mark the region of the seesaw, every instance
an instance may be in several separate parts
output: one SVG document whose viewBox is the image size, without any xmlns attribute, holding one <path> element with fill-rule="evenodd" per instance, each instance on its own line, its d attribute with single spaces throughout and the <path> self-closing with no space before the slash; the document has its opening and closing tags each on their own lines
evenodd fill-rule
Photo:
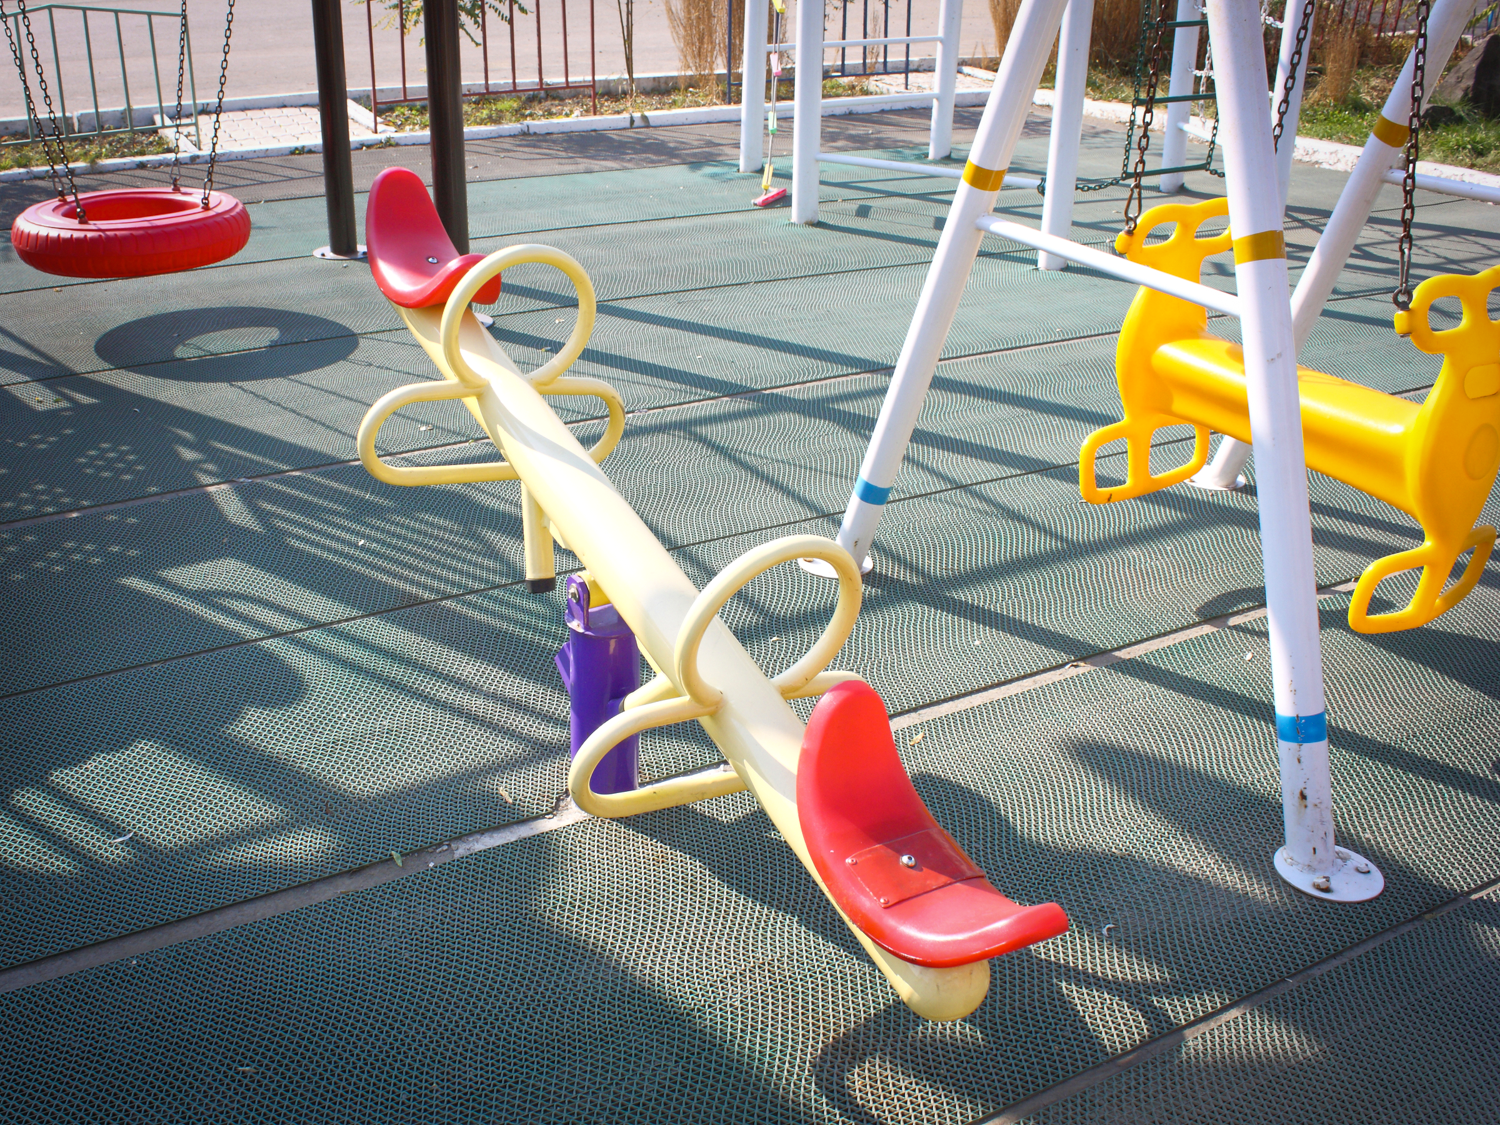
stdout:
<svg viewBox="0 0 1500 1125">
<path fill-rule="evenodd" d="M 624 622 L 656 677 L 593 713 L 611 713 L 593 730 L 573 729 L 577 749 L 567 781 L 573 802 L 594 816 L 613 817 L 652 811 L 748 789 L 908 1007 L 930 1020 L 958 1019 L 977 1008 L 989 986 L 988 960 L 1063 933 L 1069 921 L 1056 903 L 1022 907 L 999 892 L 925 807 L 899 760 L 884 705 L 874 690 L 852 673 L 825 670 L 852 630 L 861 604 L 861 577 L 850 554 L 829 539 L 801 534 L 758 546 L 734 561 L 700 592 L 599 468 L 624 431 L 624 403 L 607 382 L 564 374 L 584 349 L 595 319 L 595 295 L 583 267 L 563 251 L 539 245 L 514 246 L 483 257 L 457 255 L 418 177 L 403 169 L 388 169 L 372 185 L 367 208 L 367 245 L 374 278 L 444 378 L 395 389 L 372 405 L 358 432 L 359 455 L 372 476 L 396 486 L 511 480 L 520 481 L 526 582 L 535 591 L 553 587 L 555 543 L 563 543 L 587 570 L 569 583 L 571 628 L 593 631 L 592 614 Z M 819 558 L 835 571 L 840 586 L 832 619 L 807 653 L 774 678 L 764 674 L 717 615 L 729 598 L 755 576 L 782 562 Z M 470 311 L 472 300 L 494 299 L 503 270 L 524 263 L 547 264 L 567 275 L 578 294 L 578 320 L 559 353 L 528 376 L 520 371 Z M 380 428 L 392 413 L 412 403 L 462 400 L 501 452 L 503 461 L 461 466 L 395 466 L 382 461 L 374 447 Z M 605 759 L 647 728 L 698 720 L 720 749 L 729 767 L 633 786 L 633 777 L 594 785 Z M 593 396 L 605 402 L 610 420 L 598 444 L 585 451 L 542 396 Z M 786 700 L 821 695 L 805 728 Z M 577 655 L 567 661 L 575 700 L 587 689 Z"/>
</svg>

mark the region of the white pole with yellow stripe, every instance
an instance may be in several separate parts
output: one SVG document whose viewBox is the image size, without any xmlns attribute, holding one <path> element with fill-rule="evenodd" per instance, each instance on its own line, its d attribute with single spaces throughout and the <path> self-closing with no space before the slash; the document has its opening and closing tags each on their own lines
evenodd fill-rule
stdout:
<svg viewBox="0 0 1500 1125">
<path fill-rule="evenodd" d="M 1274 867 L 1286 881 L 1310 894 L 1339 901 L 1361 901 L 1380 893 L 1384 880 L 1368 861 L 1335 847 L 1329 757 L 1311 530 L 1287 264 L 1270 124 L 1264 111 L 1268 86 L 1263 62 L 1260 11 L 1255 0 L 1208 0 L 1207 17 L 1216 61 L 1218 104 L 1226 121 L 1237 126 L 1222 133 L 1241 322 L 1249 417 L 1255 456 L 1276 724 L 1280 758 L 1286 844 L 1275 854 Z"/>
<path fill-rule="evenodd" d="M 947 219 L 839 531 L 838 543 L 863 564 L 908 444 L 939 357 L 984 236 L 974 221 L 991 212 L 1049 54 L 1045 48 L 1057 35 L 1066 0 L 1023 0 Z"/>
<path fill-rule="evenodd" d="M 1297 351 L 1306 343 L 1370 215 L 1385 179 L 1407 142 L 1414 58 L 1409 55 L 1334 209 L 1292 297 L 1293 333 Z M 1436 0 L 1429 22 L 1426 92 L 1429 96 L 1441 71 L 1452 54 L 1474 6 L 1472 0 Z M 1233 488 L 1251 453 L 1250 446 L 1226 437 L 1222 439 L 1213 461 L 1194 478 L 1194 483 L 1207 488 Z"/>
</svg>

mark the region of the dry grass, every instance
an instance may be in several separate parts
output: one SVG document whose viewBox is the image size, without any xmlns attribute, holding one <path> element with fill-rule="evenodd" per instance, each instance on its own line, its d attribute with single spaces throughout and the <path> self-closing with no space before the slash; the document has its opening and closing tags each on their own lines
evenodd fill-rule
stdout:
<svg viewBox="0 0 1500 1125">
<path fill-rule="evenodd" d="M 997 46 L 997 53 L 1002 55 L 1020 5 L 1020 0 L 989 0 L 989 10 Z"/>
<path fill-rule="evenodd" d="M 725 10 L 718 0 L 666 0 L 665 4 L 670 31 L 679 55 L 682 86 L 696 85 L 714 76 L 723 40 Z"/>
<path fill-rule="evenodd" d="M 1323 73 L 1321 79 L 1311 92 L 1310 101 L 1342 105 L 1349 97 L 1360 58 L 1361 38 L 1358 28 L 1350 21 L 1329 27 L 1320 52 Z"/>
</svg>

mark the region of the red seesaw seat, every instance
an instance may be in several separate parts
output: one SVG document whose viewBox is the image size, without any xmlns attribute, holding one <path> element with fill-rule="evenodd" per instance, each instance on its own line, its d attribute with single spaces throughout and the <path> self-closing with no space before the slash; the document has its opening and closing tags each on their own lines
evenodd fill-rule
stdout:
<svg viewBox="0 0 1500 1125">
<path fill-rule="evenodd" d="M 458 283 L 485 255 L 471 253 L 460 256 L 449 237 L 420 178 L 409 170 L 397 167 L 384 170 L 374 179 L 367 201 L 365 238 L 369 264 L 378 287 L 394 304 L 407 308 L 423 308 L 444 304 Z M 502 282 L 498 276 L 479 290 L 474 302 L 488 305 L 498 299 Z"/>
<path fill-rule="evenodd" d="M 913 787 L 897 753 L 885 708 L 878 694 L 866 684 L 846 681 L 828 691 L 814 709 L 804 736 L 796 782 L 799 821 L 816 867 L 835 902 L 875 943 L 904 960 L 928 967 L 952 967 L 988 959 L 1056 936 L 1068 930 L 1068 918 L 1055 902 L 1023 908 L 995 889 L 952 837 L 934 819 Z"/>
</svg>

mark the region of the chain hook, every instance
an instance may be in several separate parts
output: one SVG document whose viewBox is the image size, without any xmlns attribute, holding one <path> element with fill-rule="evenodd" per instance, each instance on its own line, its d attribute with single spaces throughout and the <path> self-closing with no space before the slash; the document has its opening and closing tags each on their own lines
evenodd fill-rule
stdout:
<svg viewBox="0 0 1500 1125">
<path fill-rule="evenodd" d="M 1413 294 L 1409 278 L 1413 245 L 1412 228 L 1415 210 L 1416 169 L 1419 156 L 1419 135 L 1425 90 L 1425 76 L 1430 0 L 1417 0 L 1417 30 L 1413 51 L 1413 69 L 1404 176 L 1402 181 L 1403 197 L 1400 237 L 1398 243 L 1398 285 L 1392 295 L 1393 304 L 1400 312 L 1409 310 Z"/>
</svg>

